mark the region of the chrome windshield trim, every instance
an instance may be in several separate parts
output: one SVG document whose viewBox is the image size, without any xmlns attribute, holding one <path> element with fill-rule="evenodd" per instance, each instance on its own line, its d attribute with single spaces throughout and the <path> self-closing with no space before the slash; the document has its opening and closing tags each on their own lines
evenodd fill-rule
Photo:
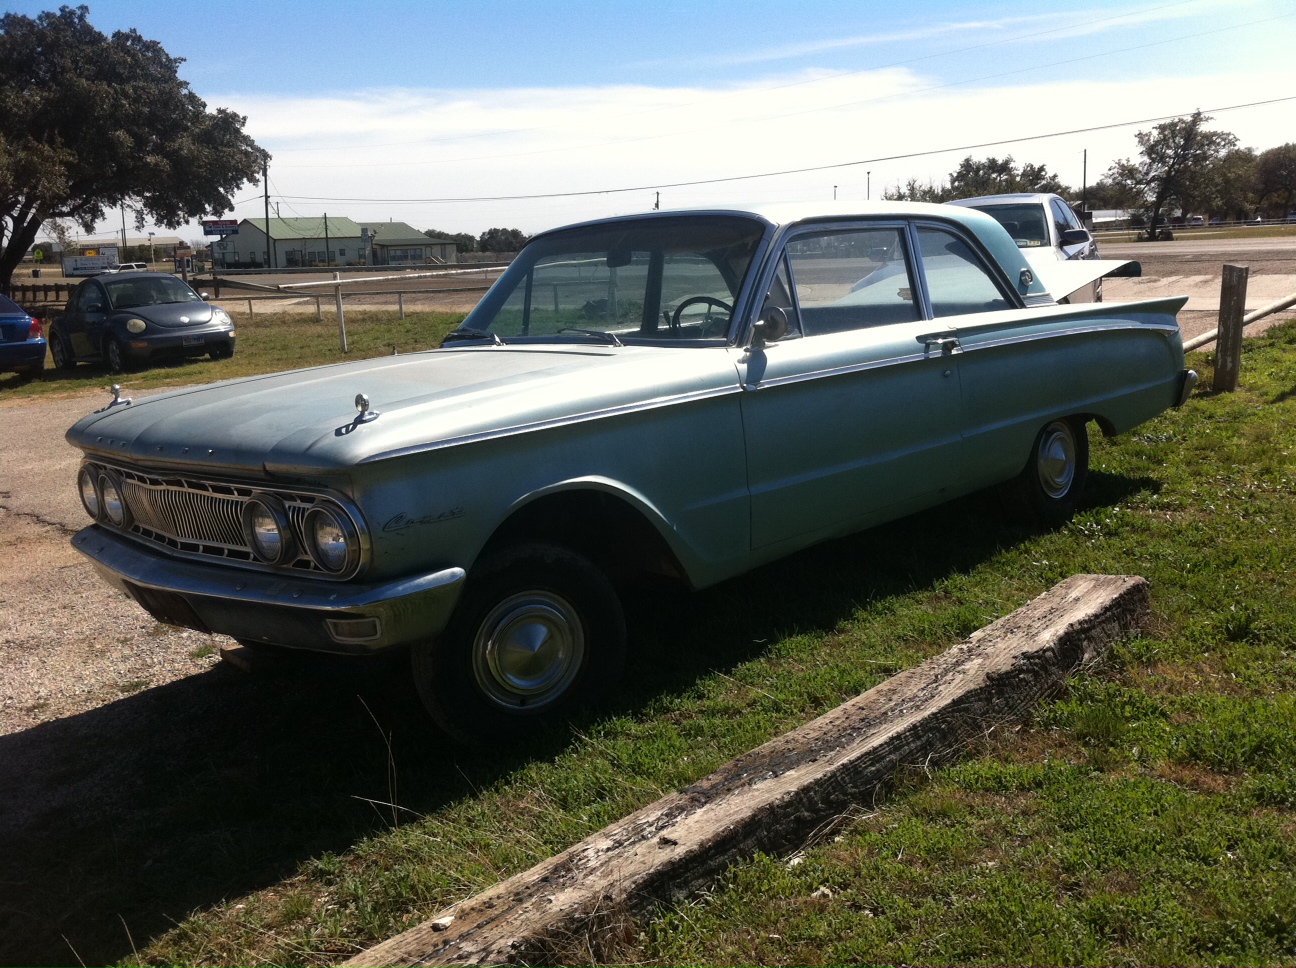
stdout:
<svg viewBox="0 0 1296 968">
<path fill-rule="evenodd" d="M 392 458 L 436 451 L 451 447 L 499 439 L 526 433 L 551 429 L 672 406 L 695 403 L 741 392 L 741 387 L 737 383 L 727 386 L 658 398 L 641 402 L 591 411 L 448 438 L 372 454 L 359 461 L 361 465 Z"/>
</svg>

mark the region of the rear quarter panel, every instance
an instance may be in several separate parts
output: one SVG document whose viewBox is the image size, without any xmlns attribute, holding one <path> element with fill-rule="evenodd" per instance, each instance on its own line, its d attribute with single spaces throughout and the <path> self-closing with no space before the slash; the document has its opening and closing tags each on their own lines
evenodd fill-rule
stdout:
<svg viewBox="0 0 1296 968">
<path fill-rule="evenodd" d="M 1174 315 L 1186 300 L 1173 299 L 1131 304 L 1097 304 L 1086 307 L 1048 307 L 949 319 L 958 335 L 962 351 L 959 366 L 964 433 L 964 460 L 970 486 L 984 486 L 1012 478 L 1024 465 L 1036 433 L 1053 418 L 1078 415 L 1097 419 L 1105 434 L 1122 433 L 1175 405 L 1183 366 L 1182 338 Z"/>
</svg>

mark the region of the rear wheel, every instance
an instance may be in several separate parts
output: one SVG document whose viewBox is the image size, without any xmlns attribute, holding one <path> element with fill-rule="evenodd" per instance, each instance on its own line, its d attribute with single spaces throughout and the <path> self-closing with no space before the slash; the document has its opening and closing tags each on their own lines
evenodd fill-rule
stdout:
<svg viewBox="0 0 1296 968">
<path fill-rule="evenodd" d="M 54 366 L 61 370 L 71 370 L 77 364 L 67 344 L 66 339 L 61 330 L 52 329 L 49 338 L 49 346 Z"/>
<path fill-rule="evenodd" d="M 565 720 L 576 708 L 602 697 L 621 675 L 626 649 L 625 623 L 619 598 L 605 574 L 587 558 L 566 548 L 544 544 L 527 544 L 494 555 L 474 570 L 446 633 L 438 640 L 416 644 L 412 651 L 413 677 L 424 705 L 441 727 L 457 738 L 471 742 L 516 740 Z"/>
<path fill-rule="evenodd" d="M 1078 418 L 1066 418 L 1050 422 L 1037 434 L 1026 464 L 1021 473 L 1009 484 L 1009 495 L 1013 504 L 1035 522 L 1046 527 L 1055 527 L 1069 520 L 1074 513 L 1087 482 L 1089 458 L 1088 438 L 1085 423 Z"/>
</svg>

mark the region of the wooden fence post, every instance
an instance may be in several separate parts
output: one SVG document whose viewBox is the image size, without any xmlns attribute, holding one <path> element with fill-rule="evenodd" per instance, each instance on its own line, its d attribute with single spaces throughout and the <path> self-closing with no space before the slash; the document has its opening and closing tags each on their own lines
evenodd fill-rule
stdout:
<svg viewBox="0 0 1296 968">
<path fill-rule="evenodd" d="M 1213 386 L 1215 392 L 1231 392 L 1237 390 L 1240 374 L 1240 360 L 1243 336 L 1243 321 L 1249 273 L 1249 267 L 1224 264 L 1223 268 Z"/>
<path fill-rule="evenodd" d="M 334 281 L 339 284 L 334 285 L 334 289 L 336 308 L 340 339 L 340 346 L 341 350 L 344 354 L 348 352 L 346 331 L 345 326 L 342 293 L 342 288 L 340 284 L 340 272 L 333 272 Z"/>
</svg>

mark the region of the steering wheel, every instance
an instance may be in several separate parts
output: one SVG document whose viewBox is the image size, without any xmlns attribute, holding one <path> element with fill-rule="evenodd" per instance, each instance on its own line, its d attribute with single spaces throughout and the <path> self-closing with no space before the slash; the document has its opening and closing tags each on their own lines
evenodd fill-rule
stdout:
<svg viewBox="0 0 1296 968">
<path fill-rule="evenodd" d="M 670 327 L 672 331 L 678 332 L 681 324 L 681 316 L 684 310 L 690 306 L 702 304 L 722 309 L 731 316 L 733 311 L 733 306 L 717 298 L 706 295 L 699 295 L 685 299 L 677 306 L 670 320 Z M 711 324 L 710 311 L 708 310 L 706 321 L 701 329 L 704 337 L 715 334 L 708 333 L 708 329 Z M 724 323 L 728 324 L 728 318 Z"/>
</svg>

